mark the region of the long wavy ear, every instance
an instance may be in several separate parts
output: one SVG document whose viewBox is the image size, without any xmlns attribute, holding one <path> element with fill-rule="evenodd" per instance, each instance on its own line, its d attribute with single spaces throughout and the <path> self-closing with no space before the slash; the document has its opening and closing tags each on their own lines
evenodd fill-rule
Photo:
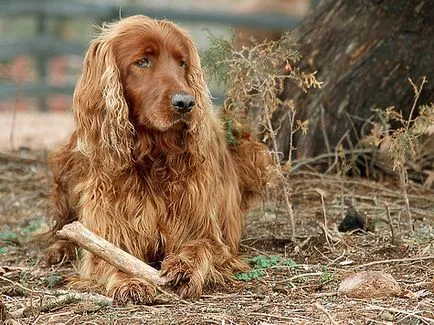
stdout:
<svg viewBox="0 0 434 325">
<path fill-rule="evenodd" d="M 77 143 L 77 149 L 91 158 L 91 163 L 95 163 L 102 167 L 108 168 L 113 172 L 122 170 L 130 166 L 134 129 L 129 120 L 128 106 L 124 97 L 123 88 L 120 78 L 120 72 L 115 61 L 110 39 L 104 35 L 92 42 L 85 57 L 82 76 L 78 82 L 74 93 L 73 104 L 75 116 Z"/>
<path fill-rule="evenodd" d="M 186 42 L 190 55 L 191 61 L 189 69 L 188 80 L 189 85 L 192 89 L 197 103 L 200 109 L 202 109 L 207 114 L 212 111 L 212 106 L 210 94 L 206 83 L 204 71 L 201 66 L 200 62 L 200 58 L 196 46 L 189 36 L 185 33 Z"/>
<path fill-rule="evenodd" d="M 195 44 L 188 34 L 184 33 L 185 44 L 187 45 L 190 57 L 190 64 L 188 69 L 187 80 L 195 98 L 196 104 L 196 108 L 201 111 L 204 117 L 201 121 L 201 123 L 191 132 L 196 133 L 195 138 L 201 140 L 193 142 L 196 146 L 197 153 L 203 156 L 207 156 L 207 151 L 215 138 L 216 134 L 209 130 L 214 130 L 218 132 L 217 128 L 213 125 L 216 123 L 216 119 L 212 118 L 213 110 L 210 93 L 207 86 L 204 71 L 201 66 L 199 54 Z"/>
</svg>

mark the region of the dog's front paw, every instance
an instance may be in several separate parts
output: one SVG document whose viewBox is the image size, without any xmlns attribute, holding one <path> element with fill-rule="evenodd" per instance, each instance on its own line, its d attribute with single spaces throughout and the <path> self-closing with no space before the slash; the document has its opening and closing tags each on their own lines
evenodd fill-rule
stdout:
<svg viewBox="0 0 434 325">
<path fill-rule="evenodd" d="M 197 271 L 195 271 L 188 261 L 183 260 L 178 256 L 172 255 L 168 255 L 164 260 L 161 267 L 161 275 L 166 277 L 168 281 L 167 284 L 172 287 L 174 291 L 176 291 L 181 298 L 198 298 L 202 293 L 204 280 Z"/>
<path fill-rule="evenodd" d="M 124 306 L 128 303 L 137 304 L 147 304 L 151 303 L 155 300 L 156 292 L 156 288 L 152 285 L 144 280 L 137 278 L 126 278 L 113 284 L 108 292 L 109 296 L 113 297 L 113 304 L 115 305 Z"/>
<path fill-rule="evenodd" d="M 71 261 L 75 259 L 76 251 L 75 253 L 76 246 L 72 243 L 66 240 L 58 240 L 47 248 L 44 253 L 45 257 L 45 263 L 47 267 L 53 265 L 58 264 L 65 261 Z"/>
</svg>

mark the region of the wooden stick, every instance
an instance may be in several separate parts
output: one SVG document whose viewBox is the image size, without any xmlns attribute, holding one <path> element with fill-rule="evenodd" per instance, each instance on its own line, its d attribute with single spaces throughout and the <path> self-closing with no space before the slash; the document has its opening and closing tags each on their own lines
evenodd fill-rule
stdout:
<svg viewBox="0 0 434 325">
<path fill-rule="evenodd" d="M 79 222 L 76 221 L 64 226 L 61 230 L 57 231 L 57 234 L 60 238 L 69 240 L 84 248 L 91 253 L 101 258 L 125 273 L 145 279 L 157 285 L 166 285 L 167 279 L 160 276 L 159 271 L 140 260 L 117 247 L 103 238 L 97 235 L 86 228 Z"/>
<path fill-rule="evenodd" d="M 338 321 L 337 323 L 332 316 L 322 305 L 318 303 L 314 303 L 313 306 L 316 309 L 321 312 L 325 314 L 331 323 L 331 324 L 336 325 L 338 325 Z"/>
</svg>

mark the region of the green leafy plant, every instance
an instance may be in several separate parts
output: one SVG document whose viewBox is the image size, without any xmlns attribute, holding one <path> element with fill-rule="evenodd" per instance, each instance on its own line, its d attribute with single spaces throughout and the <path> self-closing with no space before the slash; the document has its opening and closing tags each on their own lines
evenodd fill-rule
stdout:
<svg viewBox="0 0 434 325">
<path fill-rule="evenodd" d="M 265 275 L 267 269 L 279 266 L 285 267 L 289 266 L 293 270 L 296 264 L 292 259 L 286 259 L 276 255 L 268 256 L 258 255 L 247 260 L 252 267 L 252 269 L 246 272 L 242 272 L 235 274 L 236 278 L 241 281 L 249 281 L 257 279 Z"/>
<path fill-rule="evenodd" d="M 31 273 L 27 271 L 24 271 L 20 273 L 20 284 L 25 285 L 23 286 L 27 286 L 28 282 L 29 281 L 31 277 Z"/>
<path fill-rule="evenodd" d="M 321 279 L 323 283 L 327 283 L 333 281 L 334 279 L 334 272 L 329 272 L 328 268 L 327 267 L 323 267 L 322 273 L 321 275 Z"/>
<path fill-rule="evenodd" d="M 224 122 L 224 127 L 226 134 L 226 140 L 230 145 L 234 146 L 238 145 L 238 140 L 237 138 L 234 134 L 234 125 L 233 127 L 234 121 L 230 119 L 226 119 Z"/>
<path fill-rule="evenodd" d="M 61 274 L 56 273 L 52 273 L 54 274 L 51 274 L 47 277 L 46 282 L 48 288 L 51 289 L 62 283 L 64 279 Z"/>
<path fill-rule="evenodd" d="M 226 39 L 222 37 L 211 35 L 209 36 L 210 46 L 202 53 L 201 58 L 201 62 L 207 71 L 211 78 L 215 80 L 218 85 L 224 85 L 228 83 L 229 69 L 229 65 L 224 63 L 231 59 L 231 54 L 233 50 L 233 44 L 234 38 L 233 33 L 230 39 Z"/>
<path fill-rule="evenodd" d="M 248 282 L 259 278 L 265 275 L 267 273 L 263 270 L 261 270 L 253 269 L 246 272 L 240 272 L 235 274 L 236 279 L 240 281 L 243 281 Z"/>
<path fill-rule="evenodd" d="M 272 256 L 268 257 L 266 256 L 261 255 L 250 258 L 249 260 L 248 260 L 250 264 L 253 264 L 254 269 L 262 269 L 269 268 L 278 264 L 280 260 L 281 259 L 277 256 Z"/>
<path fill-rule="evenodd" d="M 15 242 L 17 241 L 17 234 L 7 231 L 3 231 L 5 232 L 0 232 L 0 240 L 4 241 Z"/>
<path fill-rule="evenodd" d="M 259 255 L 248 259 L 248 262 L 256 269 L 265 269 L 280 265 L 283 266 L 294 266 L 297 264 L 291 259 L 286 259 L 281 257 L 277 255 L 267 256 Z"/>
</svg>

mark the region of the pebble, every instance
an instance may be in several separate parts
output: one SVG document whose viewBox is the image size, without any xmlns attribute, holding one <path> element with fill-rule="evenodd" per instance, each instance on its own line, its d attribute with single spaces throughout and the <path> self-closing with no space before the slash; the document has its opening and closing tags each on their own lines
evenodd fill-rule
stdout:
<svg viewBox="0 0 434 325">
<path fill-rule="evenodd" d="M 339 285 L 338 294 L 344 296 L 361 299 L 386 297 L 393 296 L 399 296 L 401 293 L 401 288 L 395 279 L 389 274 L 379 271 L 364 271 L 352 275 L 343 280 Z"/>
</svg>

